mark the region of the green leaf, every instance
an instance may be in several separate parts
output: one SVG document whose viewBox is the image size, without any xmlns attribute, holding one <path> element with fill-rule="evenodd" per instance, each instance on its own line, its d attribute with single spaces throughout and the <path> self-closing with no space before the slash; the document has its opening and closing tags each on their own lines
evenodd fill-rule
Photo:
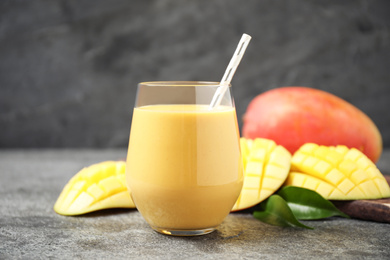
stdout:
<svg viewBox="0 0 390 260">
<path fill-rule="evenodd" d="M 271 225 L 287 227 L 289 226 L 296 227 L 300 227 L 304 228 L 313 229 L 313 228 L 307 226 L 298 221 L 284 199 L 278 195 L 272 195 L 266 200 L 260 204 L 261 208 L 265 211 L 254 211 L 253 216 L 257 219 L 261 221 Z"/>
<path fill-rule="evenodd" d="M 339 216 L 348 218 L 350 217 L 339 210 L 329 201 L 324 198 L 316 192 L 308 189 L 298 187 L 290 186 L 286 186 L 281 189 L 277 194 L 281 196 L 287 203 L 291 209 L 293 213 L 297 219 L 308 220 L 320 219 L 329 217 L 334 216 Z"/>
</svg>

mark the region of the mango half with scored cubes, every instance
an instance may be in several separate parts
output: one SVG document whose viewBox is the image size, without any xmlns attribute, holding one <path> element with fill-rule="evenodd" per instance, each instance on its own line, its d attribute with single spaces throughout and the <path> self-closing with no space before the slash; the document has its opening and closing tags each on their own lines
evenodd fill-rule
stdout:
<svg viewBox="0 0 390 260">
<path fill-rule="evenodd" d="M 54 206 L 55 212 L 62 215 L 79 215 L 103 209 L 114 208 L 136 208 L 131 198 L 126 184 L 125 173 L 126 163 L 123 161 L 104 161 L 82 169 L 69 181 L 63 189 Z"/>
<path fill-rule="evenodd" d="M 261 138 L 252 139 L 241 138 L 240 140 L 243 163 L 244 175 L 244 180 L 243 187 L 238 199 L 233 207 L 232 211 L 236 211 L 252 207 L 269 197 L 283 185 L 289 173 L 291 162 L 291 156 L 290 152 L 282 146 L 278 145 L 272 140 Z"/>
<path fill-rule="evenodd" d="M 390 188 L 385 178 L 372 161 L 360 151 L 354 148 L 349 149 L 345 146 L 341 145 L 337 146 L 324 146 L 311 143 L 306 143 L 297 150 L 294 154 L 291 161 L 291 171 L 284 185 L 289 185 L 301 187 L 314 190 L 325 198 L 331 200 L 345 200 L 376 199 L 390 197 Z"/>
</svg>

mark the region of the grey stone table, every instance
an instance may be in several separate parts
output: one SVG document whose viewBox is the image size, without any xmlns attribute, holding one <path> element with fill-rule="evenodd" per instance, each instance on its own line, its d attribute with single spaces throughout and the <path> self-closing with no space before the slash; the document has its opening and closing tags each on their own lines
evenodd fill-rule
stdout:
<svg viewBox="0 0 390 260">
<path fill-rule="evenodd" d="M 351 259 L 390 259 L 390 224 L 351 219 L 333 218 L 324 220 L 304 222 L 316 228 L 314 230 L 274 227 L 256 220 L 248 213 L 230 214 L 217 231 L 205 236 L 193 237 L 171 237 L 159 234 L 151 230 L 136 210 L 123 209 L 102 211 L 78 217 L 68 217 L 57 215 L 52 208 L 60 192 L 67 181 L 83 167 L 103 160 L 125 158 L 126 150 L 0 150 L 0 259 L 176 259 L 332 259 L 336 258 Z M 377 165 L 386 174 L 390 168 L 390 151 L 386 151 Z"/>
</svg>

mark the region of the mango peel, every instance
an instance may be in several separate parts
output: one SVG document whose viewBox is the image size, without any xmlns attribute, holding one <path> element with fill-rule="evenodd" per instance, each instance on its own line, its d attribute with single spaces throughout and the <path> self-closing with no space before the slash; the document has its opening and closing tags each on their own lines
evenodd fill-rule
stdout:
<svg viewBox="0 0 390 260">
<path fill-rule="evenodd" d="M 243 124 L 242 131 L 243 137 L 254 139 L 255 138 L 265 138 L 273 140 L 278 144 L 283 146 L 293 154 L 305 143 L 314 143 L 327 146 L 344 145 L 350 148 L 354 147 L 360 150 L 370 158 L 374 163 L 378 161 L 382 152 L 382 137 L 377 126 L 365 113 L 350 103 L 328 92 L 322 90 L 311 88 L 294 86 L 296 87 L 284 87 L 272 89 L 260 94 L 250 102 L 243 117 Z"/>
<path fill-rule="evenodd" d="M 59 196 L 54 206 L 54 211 L 59 214 L 64 215 L 79 215 L 103 209 L 114 208 L 136 208 L 130 196 L 126 182 L 125 173 L 126 163 L 122 161 L 104 161 L 82 169 L 74 176 L 70 180 L 65 186 Z"/>
</svg>

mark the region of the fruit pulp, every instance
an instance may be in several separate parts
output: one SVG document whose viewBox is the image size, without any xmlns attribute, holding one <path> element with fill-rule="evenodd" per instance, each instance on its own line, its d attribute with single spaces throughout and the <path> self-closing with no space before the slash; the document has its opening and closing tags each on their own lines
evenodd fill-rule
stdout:
<svg viewBox="0 0 390 260">
<path fill-rule="evenodd" d="M 373 162 L 365 155 L 360 151 L 354 148 L 350 149 L 343 145 L 333 146 L 324 146 L 312 143 L 306 143 L 293 155 L 291 163 L 291 171 L 284 185 L 289 185 L 301 187 L 314 190 L 325 198 L 331 200 L 344 200 L 375 199 L 386 198 L 390 196 L 390 188 L 385 178 Z"/>
<path fill-rule="evenodd" d="M 126 176 L 131 195 L 137 208 L 149 224 L 156 230 L 197 230 L 213 228 L 219 225 L 230 212 L 240 193 L 243 181 L 242 164 L 240 153 L 239 134 L 235 108 L 223 106 L 208 111 L 208 105 L 154 105 L 140 107 L 134 109 L 129 145 Z"/>
</svg>

